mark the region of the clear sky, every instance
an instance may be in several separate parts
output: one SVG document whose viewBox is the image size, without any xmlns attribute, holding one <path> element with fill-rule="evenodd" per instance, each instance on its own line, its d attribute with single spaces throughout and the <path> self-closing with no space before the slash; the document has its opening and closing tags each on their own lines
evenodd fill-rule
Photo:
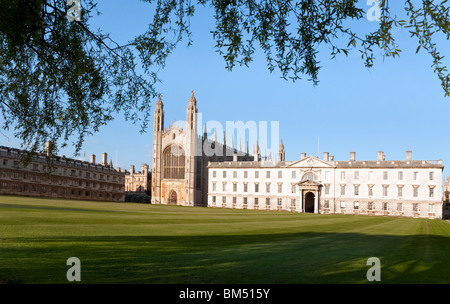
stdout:
<svg viewBox="0 0 450 304">
<path fill-rule="evenodd" d="M 405 150 L 412 150 L 412 159 L 438 160 L 442 159 L 446 167 L 450 165 L 449 117 L 450 111 L 450 98 L 445 98 L 439 80 L 431 68 L 432 58 L 424 52 L 415 55 L 416 43 L 410 39 L 407 30 L 397 31 L 397 39 L 403 51 L 400 58 L 383 60 L 379 55 L 372 69 L 365 68 L 358 51 L 351 52 L 348 57 L 340 56 L 333 60 L 325 48 L 320 56 L 322 68 L 319 74 L 320 83 L 316 86 L 305 78 L 294 83 L 281 79 L 279 73 L 269 73 L 263 56 L 257 54 L 249 68 L 237 67 L 231 72 L 225 69 L 225 63 L 222 58 L 214 49 L 214 43 L 211 32 L 214 21 L 207 9 L 201 9 L 191 21 L 194 44 L 188 48 L 183 41 L 166 62 L 166 66 L 159 75 L 163 82 L 159 86 L 165 108 L 166 127 L 175 120 L 185 120 L 187 104 L 191 91 L 195 90 L 197 105 L 203 121 L 219 121 L 225 126 L 226 121 L 261 122 L 279 121 L 279 136 L 283 140 L 286 152 L 286 160 L 298 160 L 302 152 L 322 158 L 322 152 L 328 152 L 338 160 L 348 160 L 351 151 L 356 152 L 356 160 L 376 160 L 378 151 L 384 151 L 387 160 L 403 160 L 406 156 Z M 81 153 L 89 160 L 89 154 L 96 154 L 99 160 L 102 152 L 107 152 L 116 166 L 128 169 L 130 165 L 136 165 L 138 171 L 142 162 L 151 165 L 153 118 L 146 134 L 139 134 L 139 127 L 118 116 L 115 120 L 86 141 Z M 152 8 L 146 3 L 135 0 L 109 0 L 100 2 L 98 7 L 102 14 L 90 23 L 110 33 L 112 38 L 124 43 L 145 30 L 152 16 Z M 20 147 L 20 143 L 12 137 L 0 136 L 0 145 Z M 362 30 L 376 28 L 376 23 L 363 20 L 358 23 Z M 68 157 L 73 156 L 74 149 L 69 147 L 60 153 Z M 450 47 L 446 40 L 441 49 L 444 56 Z M 449 168 L 444 168 L 444 176 L 450 175 Z M 363 0 L 362 7 L 371 8 Z M 249 143 L 250 153 L 254 143 Z"/>
</svg>

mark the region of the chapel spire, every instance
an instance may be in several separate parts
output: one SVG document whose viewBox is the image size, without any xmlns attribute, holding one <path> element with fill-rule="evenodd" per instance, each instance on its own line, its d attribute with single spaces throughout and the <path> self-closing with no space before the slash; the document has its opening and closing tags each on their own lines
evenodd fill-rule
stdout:
<svg viewBox="0 0 450 304">
<path fill-rule="evenodd" d="M 197 114 L 198 110 L 196 106 L 196 100 L 194 96 L 194 92 L 192 89 L 191 95 L 188 102 L 187 113 L 187 120 L 186 118 L 188 128 L 195 131 L 193 132 L 194 136 L 197 133 L 196 128 L 197 118 Z"/>
<path fill-rule="evenodd" d="M 194 90 L 192 90 L 191 93 L 191 95 L 188 102 L 189 102 L 189 104 L 197 105 L 196 104 L 196 99 L 194 95 Z"/>
<path fill-rule="evenodd" d="M 285 154 L 284 145 L 282 140 L 281 138 L 281 142 L 279 146 L 279 150 L 277 158 L 277 161 L 285 161 Z"/>
<path fill-rule="evenodd" d="M 158 107 L 162 106 L 161 94 L 159 94 L 158 101 L 157 100 L 156 104 Z"/>
</svg>

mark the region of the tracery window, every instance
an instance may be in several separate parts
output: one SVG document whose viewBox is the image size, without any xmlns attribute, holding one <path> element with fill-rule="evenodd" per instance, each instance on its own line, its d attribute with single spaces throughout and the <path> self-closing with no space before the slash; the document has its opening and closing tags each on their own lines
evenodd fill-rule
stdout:
<svg viewBox="0 0 450 304">
<path fill-rule="evenodd" d="M 163 153 L 163 171 L 164 175 L 163 175 L 165 179 L 184 179 L 185 173 L 185 154 L 182 148 L 178 146 L 173 145 L 166 148 Z"/>
</svg>

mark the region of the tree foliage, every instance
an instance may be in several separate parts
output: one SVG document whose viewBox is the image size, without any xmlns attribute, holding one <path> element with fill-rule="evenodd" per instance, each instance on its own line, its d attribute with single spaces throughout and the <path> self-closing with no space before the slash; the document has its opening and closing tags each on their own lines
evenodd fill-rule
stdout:
<svg viewBox="0 0 450 304">
<path fill-rule="evenodd" d="M 214 0 L 199 0 L 195 6 L 190 0 L 159 0 L 157 4 L 157 10 L 149 31 L 144 35 L 151 37 L 150 41 L 161 41 L 160 50 L 172 50 L 182 37 L 188 38 L 188 44 L 191 44 L 190 18 L 194 15 L 196 6 L 209 6 L 214 14 L 216 27 L 211 32 L 216 43 L 216 50 L 223 56 L 227 68 L 231 70 L 237 65 L 249 65 L 257 48 L 261 49 L 265 54 L 269 70 L 279 69 L 283 78 L 295 81 L 305 76 L 317 85 L 319 72 L 318 49 L 328 47 L 331 59 L 340 54 L 348 55 L 351 50 L 359 51 L 366 67 L 373 67 L 376 52 L 380 50 L 383 57 L 399 57 L 401 50 L 396 42 L 394 34 L 396 28 L 406 28 L 417 43 L 417 51 L 422 48 L 431 55 L 432 66 L 440 80 L 446 97 L 450 95 L 449 74 L 443 61 L 444 57 L 439 53 L 436 41 L 442 38 L 449 40 L 450 34 L 450 20 L 448 0 L 439 1 L 425 0 L 414 1 L 406 0 L 403 5 L 396 5 L 397 9 L 403 7 L 403 11 L 393 11 L 388 0 L 359 1 L 355 0 Z M 377 30 L 366 33 L 358 33 L 358 25 L 368 21 L 367 3 L 373 5 L 378 12 Z M 173 43 L 164 39 L 168 33 L 177 34 L 178 39 Z M 405 14 L 407 19 L 399 19 L 399 14 Z M 148 2 L 155 2 L 151 0 L 142 0 Z"/>
<path fill-rule="evenodd" d="M 130 46 L 118 46 L 109 36 L 90 28 L 88 21 L 96 11 L 96 3 L 90 0 L 83 2 L 80 21 L 69 21 L 67 14 L 68 8 L 65 1 L 57 0 L 0 0 L 0 109 L 4 119 L 2 127 L 6 129 L 13 127 L 16 135 L 31 151 L 41 151 L 46 140 L 51 140 L 53 149 L 57 149 L 57 140 L 63 141 L 63 146 L 68 144 L 71 137 L 75 137 L 75 153 L 80 150 L 85 136 L 91 134 L 113 119 L 115 113 L 122 111 L 132 121 L 140 121 L 145 129 L 150 110 L 150 100 L 156 96 L 155 79 L 136 74 L 135 56 Z"/>
<path fill-rule="evenodd" d="M 2 126 L 5 130 L 13 126 L 16 135 L 27 145 L 37 149 L 47 140 L 67 142 L 71 136 L 77 135 L 76 152 L 80 150 L 84 138 L 110 121 L 119 112 L 125 113 L 125 118 L 141 123 L 142 131 L 146 128 L 150 113 L 150 101 L 157 96 L 158 70 L 164 67 L 167 58 L 181 41 L 193 44 L 190 22 L 199 7 L 207 7 L 215 18 L 215 27 L 211 32 L 217 52 L 223 57 L 227 69 L 232 70 L 236 66 L 249 66 L 258 48 L 264 53 L 269 71 L 278 70 L 285 79 L 294 81 L 305 77 L 316 85 L 319 81 L 320 63 L 318 59 L 319 50 L 329 49 L 330 59 L 340 54 L 348 55 L 352 51 L 359 52 L 365 67 L 372 67 L 377 53 L 385 57 L 398 57 L 401 52 L 394 35 L 396 28 L 406 29 L 417 44 L 416 52 L 423 50 L 430 55 L 432 67 L 441 83 L 445 96 L 450 96 L 449 74 L 437 43 L 439 39 L 449 40 L 450 36 L 449 6 L 447 0 L 435 1 L 428 0 L 396 2 L 396 8 L 401 7 L 403 11 L 395 11 L 387 0 L 379 0 L 377 29 L 366 33 L 358 31 L 358 22 L 367 22 L 367 3 L 375 5 L 378 1 L 335 0 L 140 0 L 155 6 L 154 16 L 150 18 L 147 31 L 135 37 L 130 37 L 129 43 L 121 46 L 101 31 L 93 31 L 88 22 L 97 11 L 95 0 L 82 0 L 81 20 L 72 22 L 67 19 L 68 5 L 64 0 L 0 0 L 0 107 L 4 120 Z M 140 75 L 135 71 L 140 64 L 145 74 Z"/>
</svg>

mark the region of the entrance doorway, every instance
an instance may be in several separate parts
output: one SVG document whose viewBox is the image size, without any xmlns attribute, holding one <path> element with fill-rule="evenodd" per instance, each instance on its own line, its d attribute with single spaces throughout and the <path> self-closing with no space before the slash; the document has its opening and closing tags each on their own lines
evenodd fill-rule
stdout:
<svg viewBox="0 0 450 304">
<path fill-rule="evenodd" d="M 175 191 L 173 190 L 169 193 L 168 204 L 171 205 L 177 205 L 177 195 Z"/>
<path fill-rule="evenodd" d="M 310 192 L 307 192 L 305 196 L 305 212 L 312 213 L 314 213 L 314 205 L 315 197 L 314 193 Z"/>
</svg>

